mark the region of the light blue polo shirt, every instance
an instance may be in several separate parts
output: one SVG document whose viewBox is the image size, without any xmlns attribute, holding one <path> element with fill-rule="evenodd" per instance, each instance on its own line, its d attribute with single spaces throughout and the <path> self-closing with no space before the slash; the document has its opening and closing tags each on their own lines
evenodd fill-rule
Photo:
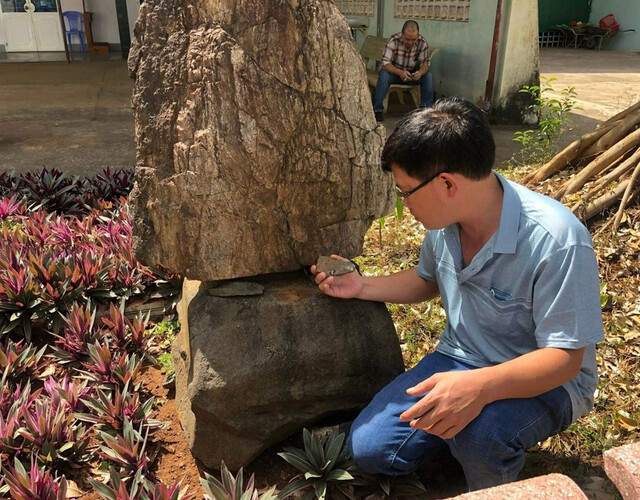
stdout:
<svg viewBox="0 0 640 500">
<path fill-rule="evenodd" d="M 476 367 L 493 366 L 542 347 L 574 349 L 586 346 L 583 363 L 579 374 L 564 385 L 571 398 L 574 420 L 590 411 L 593 406 L 597 379 L 595 344 L 603 339 L 598 270 L 589 232 L 575 216 L 561 203 L 507 180 L 495 172 L 504 189 L 503 203 L 499 228 L 468 265 L 463 268 L 458 224 L 441 229 L 428 231 L 423 242 L 417 273 L 424 279 L 438 283 L 447 321 L 436 351 Z"/>
</svg>

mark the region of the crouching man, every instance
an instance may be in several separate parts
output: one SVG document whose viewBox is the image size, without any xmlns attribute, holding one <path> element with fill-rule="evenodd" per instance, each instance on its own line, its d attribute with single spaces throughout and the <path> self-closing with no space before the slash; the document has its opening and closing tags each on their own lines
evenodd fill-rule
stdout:
<svg viewBox="0 0 640 500">
<path fill-rule="evenodd" d="M 454 98 L 438 101 L 434 107 L 415 111 L 402 120 L 384 145 L 382 166 L 393 173 L 399 198 L 427 230 L 417 267 L 383 277 L 364 277 L 354 273 L 329 278 L 322 272 L 315 277 L 321 291 L 330 296 L 398 303 L 417 303 L 440 296 L 448 318 L 436 350 L 384 388 L 355 420 L 347 441 L 355 461 L 365 472 L 393 475 L 409 474 L 446 446 L 462 466 L 470 491 L 516 480 L 525 460 L 525 450 L 563 430 L 593 407 L 597 378 L 594 344 L 603 339 L 597 263 L 588 231 L 563 204 L 507 180 L 492 170 L 495 145 L 483 112 L 467 101 Z"/>
</svg>

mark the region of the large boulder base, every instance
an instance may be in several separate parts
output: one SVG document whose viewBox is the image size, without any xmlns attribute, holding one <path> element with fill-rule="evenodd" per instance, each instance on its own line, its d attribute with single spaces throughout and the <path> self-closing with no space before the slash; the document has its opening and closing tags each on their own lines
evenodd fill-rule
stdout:
<svg viewBox="0 0 640 500">
<path fill-rule="evenodd" d="M 303 273 L 287 273 L 251 278 L 265 288 L 263 295 L 216 297 L 209 293 L 210 283 L 186 282 L 184 296 L 190 303 L 179 308 L 183 329 L 174 344 L 177 402 L 184 430 L 193 453 L 207 467 L 219 469 L 222 459 L 231 470 L 245 466 L 267 448 L 327 416 L 362 408 L 385 385 L 404 370 L 402 358 L 393 323 L 384 304 L 357 300 L 341 300 L 322 295 Z"/>
<path fill-rule="evenodd" d="M 295 270 L 314 263 L 319 254 L 338 253 L 350 258 L 361 253 L 363 238 L 372 221 L 393 209 L 392 177 L 379 167 L 385 129 L 375 123 L 364 66 L 342 15 L 333 3 L 321 0 L 237 1 L 156 0 L 142 3 L 129 62 L 130 71 L 135 80 L 133 96 L 137 151 L 136 184 L 132 194 L 135 255 L 143 264 L 160 264 L 194 280 L 216 280 Z"/>
</svg>

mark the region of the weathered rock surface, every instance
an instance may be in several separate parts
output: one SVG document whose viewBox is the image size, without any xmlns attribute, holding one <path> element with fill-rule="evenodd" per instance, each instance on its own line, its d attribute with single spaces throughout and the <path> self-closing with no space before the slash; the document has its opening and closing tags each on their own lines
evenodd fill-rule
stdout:
<svg viewBox="0 0 640 500">
<path fill-rule="evenodd" d="M 135 255 L 146 264 L 159 263 L 194 280 L 214 280 L 301 269 L 314 263 L 319 254 L 338 253 L 350 258 L 361 253 L 364 234 L 374 219 L 392 210 L 392 177 L 379 169 L 384 130 L 374 120 L 364 67 L 343 17 L 332 2 L 320 0 L 240 1 L 155 0 L 143 3 L 135 32 L 137 37 L 128 62 L 135 81 L 133 98 L 137 149 L 136 184 L 132 195 Z"/>
<path fill-rule="evenodd" d="M 554 473 L 525 480 L 476 491 L 452 497 L 448 500 L 525 500 L 534 500 L 538 499 L 557 500 L 588 500 L 588 498 L 575 482 L 567 476 Z"/>
<path fill-rule="evenodd" d="M 183 302 L 179 309 L 183 329 L 173 345 L 177 401 L 183 427 L 194 455 L 208 467 L 219 468 L 222 459 L 232 470 L 246 465 L 264 450 L 328 415 L 364 407 L 378 390 L 404 370 L 400 349 L 390 316 L 383 304 L 364 301 L 334 299 L 324 295 L 301 272 L 250 278 L 265 287 L 264 295 L 222 298 L 208 295 L 208 284 L 186 280 L 183 296 L 188 300 L 188 321 L 184 319 L 187 309 Z"/>
<path fill-rule="evenodd" d="M 247 281 L 227 281 L 209 288 L 208 293 L 213 296 L 221 297 L 242 296 L 260 295 L 264 293 L 264 287 L 260 284 Z"/>
</svg>

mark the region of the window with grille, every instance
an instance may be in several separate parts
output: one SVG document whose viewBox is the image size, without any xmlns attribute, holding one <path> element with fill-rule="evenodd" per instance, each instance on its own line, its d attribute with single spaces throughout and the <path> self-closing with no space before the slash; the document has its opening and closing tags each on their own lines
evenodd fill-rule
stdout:
<svg viewBox="0 0 640 500">
<path fill-rule="evenodd" d="M 341 13 L 345 15 L 372 16 L 374 15 L 375 5 L 375 0 L 335 0 L 335 3 Z"/>
<path fill-rule="evenodd" d="M 398 18 L 413 19 L 427 19 L 447 21 L 452 21 L 469 22 L 469 10 L 471 0 L 395 0 L 394 17 Z"/>
</svg>

